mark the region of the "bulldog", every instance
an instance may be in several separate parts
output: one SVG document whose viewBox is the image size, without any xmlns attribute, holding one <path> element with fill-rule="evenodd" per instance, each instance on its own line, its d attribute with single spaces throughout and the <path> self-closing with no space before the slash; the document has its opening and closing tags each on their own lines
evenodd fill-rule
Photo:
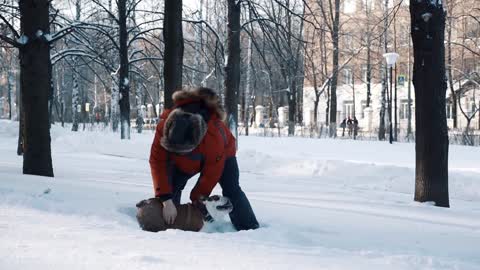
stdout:
<svg viewBox="0 0 480 270">
<path fill-rule="evenodd" d="M 177 205 L 177 216 L 173 224 L 166 224 L 163 218 L 163 205 L 159 198 L 154 198 L 143 200 L 136 204 L 137 210 L 137 220 L 141 228 L 146 231 L 155 232 L 164 231 L 168 229 L 175 229 L 198 232 L 204 227 L 206 223 L 210 223 L 216 220 L 222 220 L 234 209 L 229 199 L 223 196 L 215 195 L 201 200 L 193 204 L 192 203 Z"/>
</svg>

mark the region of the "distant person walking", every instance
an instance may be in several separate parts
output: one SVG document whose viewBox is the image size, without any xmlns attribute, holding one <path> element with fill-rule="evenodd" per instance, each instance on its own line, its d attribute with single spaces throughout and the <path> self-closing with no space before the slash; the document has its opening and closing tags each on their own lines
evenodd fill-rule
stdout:
<svg viewBox="0 0 480 270">
<path fill-rule="evenodd" d="M 356 117 L 354 117 L 353 121 L 354 137 L 355 140 L 358 135 L 358 131 L 359 127 L 358 128 L 359 123 Z"/>
<path fill-rule="evenodd" d="M 350 117 L 349 115 L 347 122 L 348 134 L 348 135 L 350 138 L 353 134 L 353 121 Z"/>
<path fill-rule="evenodd" d="M 345 118 L 344 118 L 341 124 L 340 125 L 341 129 L 342 127 L 342 137 L 344 137 L 345 133 L 346 123 L 347 119 Z"/>
<path fill-rule="evenodd" d="M 101 120 L 100 113 L 101 112 L 96 112 L 95 117 L 95 119 L 98 126 L 100 121 Z"/>
</svg>

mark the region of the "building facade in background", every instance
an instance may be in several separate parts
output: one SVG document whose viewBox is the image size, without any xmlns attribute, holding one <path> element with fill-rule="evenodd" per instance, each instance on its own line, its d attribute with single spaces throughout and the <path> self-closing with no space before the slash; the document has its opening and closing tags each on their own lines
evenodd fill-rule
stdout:
<svg viewBox="0 0 480 270">
<path fill-rule="evenodd" d="M 415 128 L 415 87 L 410 83 L 413 66 L 413 50 L 410 38 L 410 26 L 409 1 L 361 0 L 341 1 L 340 12 L 339 49 L 339 64 L 337 94 L 337 128 L 344 119 L 357 117 L 361 131 L 376 132 L 379 128 L 382 108 L 384 83 L 389 86 L 389 77 L 385 73 L 385 61 L 383 54 L 387 52 L 396 52 L 400 55 L 393 73 L 393 93 L 397 93 L 397 120 L 400 137 L 407 132 L 410 105 L 411 111 L 411 127 Z M 447 68 L 452 67 L 453 93 L 448 85 L 446 111 L 449 128 L 454 129 L 454 110 L 452 94 L 456 95 L 458 101 L 456 118 L 458 129 L 465 129 L 470 118 L 470 129 L 480 129 L 480 47 L 480 23 L 472 18 L 478 18 L 474 7 L 480 8 L 480 1 L 449 1 L 449 11 L 451 22 L 447 27 L 451 26 L 451 39 L 446 35 Z M 303 117 L 305 126 L 326 126 L 328 122 L 330 102 L 329 81 L 332 75 L 332 57 L 333 49 L 330 31 L 323 15 L 328 15 L 328 4 L 334 1 L 313 0 L 309 2 L 310 19 L 317 24 L 306 24 L 305 34 L 308 41 L 305 53 L 305 71 Z M 448 61 L 448 49 L 451 45 L 452 65 Z M 319 96 L 315 122 L 315 110 L 316 92 Z M 388 127 L 388 111 L 385 111 L 385 122 Z"/>
</svg>

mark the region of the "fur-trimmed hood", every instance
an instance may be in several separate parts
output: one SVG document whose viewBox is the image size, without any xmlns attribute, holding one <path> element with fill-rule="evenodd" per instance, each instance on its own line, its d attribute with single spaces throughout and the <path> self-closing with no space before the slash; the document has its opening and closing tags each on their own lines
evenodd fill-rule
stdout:
<svg viewBox="0 0 480 270">
<path fill-rule="evenodd" d="M 179 153 L 188 153 L 194 150 L 202 141 L 208 129 L 207 124 L 204 120 L 201 115 L 192 113 L 186 112 L 179 108 L 177 108 L 171 112 L 165 122 L 163 132 L 164 132 L 160 142 L 163 147 L 170 152 Z"/>
<path fill-rule="evenodd" d="M 225 118 L 225 113 L 220 103 L 219 97 L 215 91 L 209 88 L 197 87 L 199 88 L 193 88 L 185 89 L 178 91 L 173 94 L 172 98 L 176 106 L 180 106 L 197 101 L 203 101 L 206 106 L 210 111 L 212 113 L 216 114 L 219 119 L 224 120 Z"/>
</svg>

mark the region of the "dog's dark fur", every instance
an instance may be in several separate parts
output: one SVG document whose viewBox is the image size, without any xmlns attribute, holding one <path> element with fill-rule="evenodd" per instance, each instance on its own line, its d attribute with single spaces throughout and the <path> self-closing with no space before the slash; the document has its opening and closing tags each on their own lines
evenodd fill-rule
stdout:
<svg viewBox="0 0 480 270">
<path fill-rule="evenodd" d="M 136 216 L 140 226 L 144 230 L 153 232 L 164 231 L 168 229 L 178 229 L 188 231 L 200 231 L 203 226 L 203 216 L 199 209 L 195 208 L 192 204 L 177 205 L 177 216 L 173 225 L 166 224 L 163 218 L 163 205 L 159 198 L 151 198 L 153 199 L 143 200 L 137 204 L 137 214 Z"/>
</svg>

